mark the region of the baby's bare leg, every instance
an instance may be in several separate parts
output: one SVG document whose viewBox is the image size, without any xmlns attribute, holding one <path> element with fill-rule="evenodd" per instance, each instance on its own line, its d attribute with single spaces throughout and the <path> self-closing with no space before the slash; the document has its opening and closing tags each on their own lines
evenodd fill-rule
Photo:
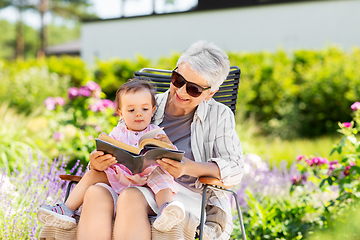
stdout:
<svg viewBox="0 0 360 240">
<path fill-rule="evenodd" d="M 89 171 L 85 173 L 81 180 L 75 187 L 72 191 L 65 203 L 65 204 L 69 209 L 74 210 L 75 210 L 81 206 L 83 202 L 84 195 L 87 189 L 91 186 L 97 183 L 105 183 L 109 185 L 110 185 L 107 178 L 106 174 L 107 173 L 94 170 L 89 170 Z"/>
<path fill-rule="evenodd" d="M 169 188 L 165 189 L 160 190 L 156 195 L 155 193 L 155 200 L 157 204 L 158 207 L 160 208 L 163 204 L 167 202 L 171 202 L 173 199 L 173 193 L 171 189 Z"/>
</svg>

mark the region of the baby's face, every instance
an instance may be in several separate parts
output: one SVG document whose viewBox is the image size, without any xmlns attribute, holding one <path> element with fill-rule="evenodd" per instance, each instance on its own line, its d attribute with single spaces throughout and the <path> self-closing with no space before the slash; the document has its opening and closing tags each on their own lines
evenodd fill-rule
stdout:
<svg viewBox="0 0 360 240">
<path fill-rule="evenodd" d="M 121 96 L 121 105 L 118 111 L 119 114 L 125 122 L 128 129 L 134 131 L 141 131 L 145 129 L 150 123 L 154 112 L 156 107 L 152 105 L 152 100 L 151 95 L 149 91 L 145 89 L 136 92 L 132 92 L 126 93 Z"/>
</svg>

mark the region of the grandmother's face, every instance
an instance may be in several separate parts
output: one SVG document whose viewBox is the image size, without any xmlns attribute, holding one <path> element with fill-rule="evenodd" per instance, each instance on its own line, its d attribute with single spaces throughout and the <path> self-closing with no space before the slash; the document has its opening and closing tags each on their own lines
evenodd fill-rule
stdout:
<svg viewBox="0 0 360 240">
<path fill-rule="evenodd" d="M 179 88 L 176 87 L 172 84 L 170 84 L 170 96 L 174 107 L 178 108 L 184 111 L 184 114 L 190 113 L 192 111 L 204 100 L 208 100 L 214 95 L 216 91 L 212 93 L 210 88 L 202 92 L 200 96 L 196 97 L 193 97 L 188 94 L 186 88 L 186 84 Z M 206 80 L 199 76 L 192 70 L 188 64 L 183 63 L 178 66 L 179 67 L 175 70 L 186 79 L 186 81 L 197 84 L 198 85 L 205 89 L 210 87 Z"/>
</svg>

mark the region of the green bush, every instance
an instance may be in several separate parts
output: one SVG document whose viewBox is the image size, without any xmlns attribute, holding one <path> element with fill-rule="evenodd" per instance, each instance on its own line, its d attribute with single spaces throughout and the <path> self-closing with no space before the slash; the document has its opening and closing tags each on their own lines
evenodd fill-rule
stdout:
<svg viewBox="0 0 360 240">
<path fill-rule="evenodd" d="M 51 72 L 57 73 L 60 77 L 65 76 L 70 77 L 70 85 L 78 87 L 85 84 L 87 82 L 93 80 L 93 74 L 88 68 L 86 64 L 82 59 L 78 57 L 63 56 L 61 57 L 50 57 L 45 60 L 49 70 Z"/>
<path fill-rule="evenodd" d="M 360 209 L 359 202 L 355 202 L 354 204 L 350 204 L 337 218 L 333 223 L 329 229 L 325 230 L 321 230 L 315 231 L 314 235 L 308 239 L 313 240 L 321 240 L 325 239 L 330 240 L 337 240 L 341 239 L 356 240 L 360 239 L 360 230 L 359 226 L 360 218 Z"/>
<path fill-rule="evenodd" d="M 64 96 L 69 85 L 69 78 L 65 76 L 60 78 L 59 75 L 50 72 L 46 65 L 41 67 L 42 63 L 38 63 L 31 65 L 32 61 L 24 62 L 21 61 L 13 62 L 0 61 L 0 76 L 1 80 L 0 97 L 0 102 L 8 102 L 11 107 L 17 107 L 19 111 L 28 114 L 35 111 L 38 108 L 43 105 L 45 99 L 50 96 Z"/>
<path fill-rule="evenodd" d="M 97 60 L 94 72 L 95 76 L 95 81 L 101 86 L 102 90 L 106 95 L 110 99 L 115 99 L 115 95 L 117 90 L 121 84 L 125 83 L 126 81 L 134 76 L 134 72 L 139 70 L 145 67 L 150 67 L 150 61 L 140 56 L 138 56 L 135 61 L 130 60 L 112 59 L 105 61 Z"/>
<path fill-rule="evenodd" d="M 16 168 L 21 170 L 25 167 L 22 165 L 18 165 L 15 163 L 19 160 L 23 159 L 25 154 L 29 151 L 37 152 L 40 156 L 46 156 L 44 152 L 40 150 L 41 146 L 38 146 L 35 138 L 41 133 L 37 127 L 36 124 L 40 119 L 33 115 L 27 116 L 26 115 L 17 113 L 15 108 L 9 108 L 7 104 L 3 103 L 0 106 L 0 126 L 1 124 L 0 133 L 0 168 L 5 169 L 5 172 L 9 173 Z M 26 164 L 31 164 L 31 162 L 26 162 Z"/>
<path fill-rule="evenodd" d="M 334 134 L 337 128 L 336 121 L 348 121 L 349 107 L 360 94 L 360 49 L 356 48 L 346 52 L 337 47 L 330 47 L 319 50 L 298 50 L 288 54 L 281 50 L 274 53 L 266 52 L 249 53 L 229 52 L 230 63 L 240 67 L 242 71 L 238 96 L 238 111 L 248 118 L 252 114 L 261 129 L 262 133 L 287 139 L 302 137 L 311 137 Z M 0 60 L 0 75 L 4 83 L 5 89 L 0 90 L 0 99 L 9 98 L 12 105 L 19 106 L 23 105 L 18 101 L 29 101 L 17 99 L 16 95 L 7 93 L 7 89 L 11 88 L 17 76 L 24 79 L 26 75 L 33 76 L 30 69 L 48 69 L 48 76 L 37 74 L 39 79 L 34 80 L 36 84 L 32 88 L 48 89 L 45 78 L 50 78 L 51 73 L 56 73 L 62 79 L 68 79 L 68 86 L 80 86 L 89 81 L 93 81 L 99 84 L 108 99 L 114 99 L 117 88 L 123 83 L 133 76 L 134 72 L 144 67 L 167 69 L 174 68 L 180 53 L 173 53 L 172 55 L 159 58 L 156 62 L 152 62 L 148 59 L 138 56 L 134 59 L 121 59 L 97 60 L 94 67 L 90 69 L 80 58 L 64 57 L 59 58 L 51 57 L 39 61 L 35 60 L 17 61 L 9 62 Z M 45 82 L 45 88 L 38 83 Z M 50 96 L 62 96 L 58 93 Z M 22 85 L 21 81 L 15 85 Z M 41 102 L 45 99 L 40 97 Z"/>
<path fill-rule="evenodd" d="M 242 71 L 238 102 L 239 110 L 245 112 L 247 116 L 253 114 L 265 133 L 279 136 L 283 138 L 306 137 L 311 137 L 335 133 L 337 126 L 336 121 L 346 121 L 350 112 L 348 107 L 355 101 L 360 94 L 360 67 L 360 48 L 355 48 L 349 52 L 345 52 L 336 47 L 329 47 L 318 51 L 302 50 L 295 51 L 291 54 L 286 54 L 282 51 L 271 53 L 267 52 L 253 53 L 229 53 L 231 65 L 238 65 Z"/>
<path fill-rule="evenodd" d="M 68 89 L 68 95 L 65 99 L 60 97 L 49 97 L 44 102 L 47 108 L 44 114 L 48 122 L 49 137 L 48 135 L 44 144 L 44 148 L 51 153 L 51 157 L 55 157 L 62 153 L 70 156 L 70 162 L 68 166 L 70 169 L 78 160 L 86 167 L 89 154 L 95 149 L 95 138 L 102 132 L 109 133 L 117 124 L 119 118 L 115 114 L 115 106 L 114 102 L 108 99 L 103 99 L 104 94 L 101 91 L 101 87 L 92 80 L 86 84 L 79 87 L 72 87 Z"/>
</svg>

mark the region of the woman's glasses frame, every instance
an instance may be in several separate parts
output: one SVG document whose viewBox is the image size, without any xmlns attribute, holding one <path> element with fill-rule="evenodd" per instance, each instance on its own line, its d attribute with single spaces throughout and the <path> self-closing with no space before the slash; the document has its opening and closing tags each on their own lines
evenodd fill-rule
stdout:
<svg viewBox="0 0 360 240">
<path fill-rule="evenodd" d="M 194 83 L 187 81 L 180 73 L 176 72 L 176 69 L 179 67 L 176 67 L 172 72 L 171 78 L 171 82 L 175 87 L 180 88 L 185 84 L 186 84 L 186 90 L 188 94 L 192 97 L 198 97 L 205 91 L 211 88 L 211 87 L 204 88 Z"/>
</svg>

